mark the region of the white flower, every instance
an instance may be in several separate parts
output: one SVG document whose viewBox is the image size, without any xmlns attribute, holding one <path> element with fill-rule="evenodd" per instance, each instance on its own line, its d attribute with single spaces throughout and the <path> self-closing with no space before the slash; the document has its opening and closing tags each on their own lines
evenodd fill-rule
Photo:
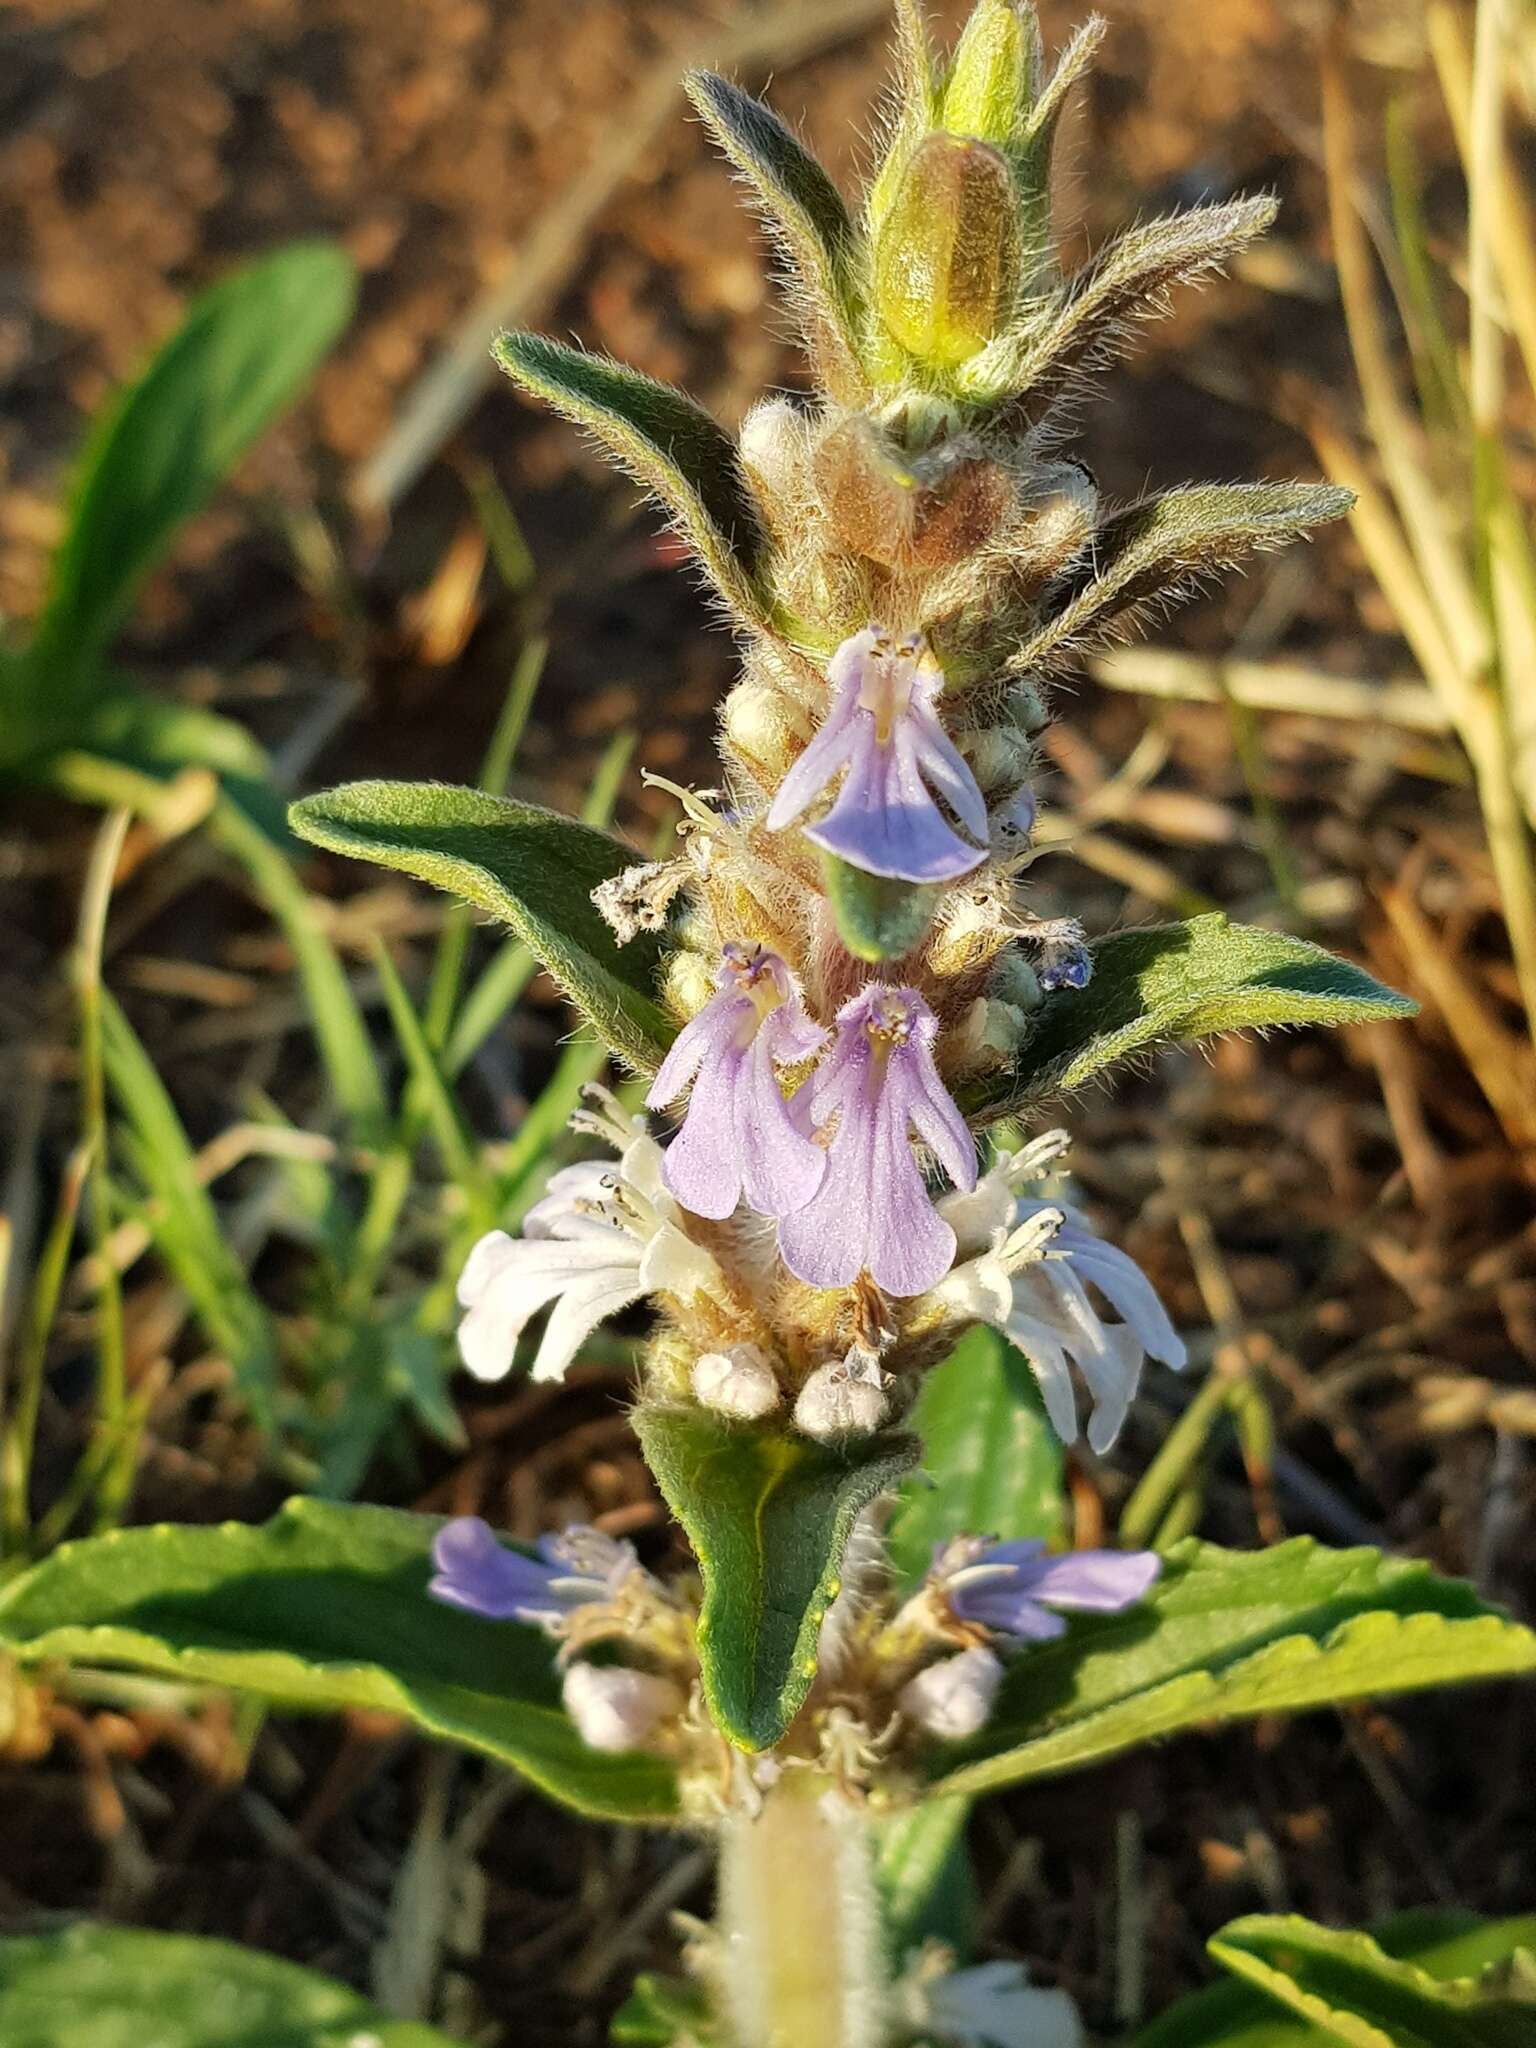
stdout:
<svg viewBox="0 0 1536 2048">
<path fill-rule="evenodd" d="M 704 1406 L 735 1419 L 755 1420 L 773 1411 L 780 1404 L 780 1390 L 771 1363 L 758 1346 L 740 1343 L 723 1352 L 704 1353 L 694 1362 L 690 1381 L 696 1399 Z"/>
<path fill-rule="evenodd" d="M 955 1312 L 993 1323 L 1031 1361 L 1051 1422 L 1065 1442 L 1079 1435 L 1078 1409 L 1068 1360 L 1077 1366 L 1094 1401 L 1086 1435 L 1095 1452 L 1107 1452 L 1125 1420 L 1147 1354 L 1179 1369 L 1188 1355 L 1151 1285 L 1134 1261 L 1099 1238 L 1080 1215 L 1068 1208 L 1018 1196 L 1017 1183 L 1036 1176 L 1065 1148 L 1065 1133 L 1054 1132 L 995 1164 L 970 1194 L 951 1194 L 937 1206 L 957 1235 L 959 1260 L 934 1294 Z M 1107 1321 L 1088 1296 L 1088 1285 L 1098 1289 L 1121 1320 Z"/>
<path fill-rule="evenodd" d="M 681 1688 L 671 1680 L 620 1666 L 599 1666 L 577 1661 L 565 1673 L 562 1696 L 566 1711 L 584 1741 L 595 1750 L 621 1754 L 644 1746 L 664 1721 L 680 1716 L 687 1702 Z"/>
<path fill-rule="evenodd" d="M 963 1740 L 979 1732 L 990 1716 L 1003 1676 L 1003 1664 L 989 1648 L 972 1647 L 924 1668 L 905 1685 L 897 1701 L 902 1712 L 925 1732 L 942 1740 Z"/>
<path fill-rule="evenodd" d="M 922 1998 L 926 2009 L 921 2024 L 949 2048 L 1082 2048 L 1084 2036 L 1075 2005 L 1066 1992 L 1031 1987 L 1021 1964 L 997 1961 L 950 1973 L 923 1987 Z"/>
<path fill-rule="evenodd" d="M 651 1293 L 666 1292 L 684 1298 L 719 1285 L 722 1277 L 714 1258 L 679 1227 L 680 1210 L 661 1182 L 662 1149 L 603 1090 L 604 1115 L 583 1118 L 580 1128 L 596 1129 L 624 1148 L 617 1169 L 596 1161 L 569 1166 L 552 1175 L 545 1197 L 528 1211 L 519 1240 L 495 1230 L 472 1249 L 458 1283 L 458 1299 L 466 1311 L 457 1333 L 466 1369 L 482 1380 L 501 1378 L 510 1370 L 521 1331 L 540 1309 L 555 1303 L 531 1372 L 535 1380 L 559 1380 L 595 1326 Z"/>
</svg>

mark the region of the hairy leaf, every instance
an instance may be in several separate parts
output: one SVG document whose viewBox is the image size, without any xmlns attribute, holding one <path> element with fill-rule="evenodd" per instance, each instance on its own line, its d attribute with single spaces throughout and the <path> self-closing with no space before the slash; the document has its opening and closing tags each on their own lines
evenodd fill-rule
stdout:
<svg viewBox="0 0 1536 2048">
<path fill-rule="evenodd" d="M 1022 672 L 1036 672 L 1051 659 L 1101 641 L 1152 606 L 1166 605 L 1192 593 L 1207 578 L 1228 570 L 1250 552 L 1285 545 L 1313 526 L 1344 516 L 1354 501 L 1351 491 L 1331 484 L 1261 483 L 1232 485 L 1203 484 L 1180 487 L 1133 506 L 1100 528 L 1091 551 L 1091 572 L 1063 587 L 1050 614 L 1010 663 Z"/>
<path fill-rule="evenodd" d="M 1172 1042 L 1197 1040 L 1231 1030 L 1307 1025 L 1338 1025 L 1414 1015 L 1417 1004 L 1380 984 L 1358 966 L 1290 935 L 1230 923 L 1223 913 L 1209 913 L 1186 921 L 1113 934 L 1093 946 L 1094 972 L 1086 988 L 1057 990 L 1048 996 L 1012 1070 L 975 1085 L 960 1097 L 966 1113 L 998 1115 L 1081 1086 L 1104 1069 Z"/>
<path fill-rule="evenodd" d="M 641 933 L 622 948 L 590 900 L 592 889 L 633 863 L 635 855 L 612 837 L 544 809 L 460 786 L 373 781 L 349 784 L 297 802 L 289 814 L 295 832 L 320 846 L 406 872 L 464 899 L 506 921 L 549 969 L 607 1044 L 642 1070 L 655 1070 L 676 1031 L 652 995 L 660 948 L 655 935 Z"/>
<path fill-rule="evenodd" d="M 1291 2012 L 1265 1992 L 1244 1982 L 1217 1983 L 1180 2000 L 1137 2036 L 1131 2048 L 1337 2048 L 1336 2038 Z M 1519 1949 L 1536 1949 L 1536 1914 L 1502 1921 L 1483 1921 L 1473 1913 L 1422 1908 L 1400 1914 L 1370 1931 L 1372 1940 L 1385 1955 L 1410 1962 L 1439 1982 L 1478 1975 L 1514 1956 Z"/>
<path fill-rule="evenodd" d="M 893 1965 L 899 1969 L 909 1952 L 929 1939 L 943 1941 L 963 1959 L 974 1943 L 977 1904 L 975 1880 L 966 1840 L 966 1826 L 972 1803 L 964 1798 L 930 1797 L 894 1816 L 879 1833 L 878 1878 L 883 1902 L 887 1944 Z"/>
<path fill-rule="evenodd" d="M 871 874 L 824 851 L 822 865 L 827 895 L 841 941 L 856 958 L 872 963 L 903 958 L 922 940 L 929 926 L 941 893 L 937 887 Z"/>
<path fill-rule="evenodd" d="M 49 1933 L 0 1939 L 0 2038 L 11 2048 L 365 2048 L 457 2048 L 448 2036 L 422 2023 L 393 2019 L 348 1986 L 278 1957 L 222 1940 L 84 1923 Z"/>
<path fill-rule="evenodd" d="M 990 1535 L 1004 1541 L 1030 1537 L 1059 1542 L 1064 1529 L 1063 1449 L 1045 1416 L 1033 1374 L 1023 1356 L 996 1330 L 977 1325 L 942 1365 L 925 1378 L 911 1422 L 923 1445 L 921 1468 L 906 1483 L 887 1533 L 892 1566 L 903 1583 L 915 1583 L 927 1569 L 936 1546 L 960 1534 Z"/>
<path fill-rule="evenodd" d="M 1144 223 L 1118 238 L 1053 300 L 1030 308 L 1019 326 L 1006 332 L 960 369 L 956 380 L 963 397 L 984 405 L 1023 400 L 1036 417 L 1049 409 L 1073 377 L 1103 367 L 1121 351 L 1129 322 L 1161 313 L 1169 289 L 1207 274 L 1268 228 L 1278 210 L 1272 198 L 1258 197 L 1188 211 Z"/>
<path fill-rule="evenodd" d="M 970 1795 L 1096 1763 L 1123 1750 L 1202 1725 L 1463 1681 L 1536 1672 L 1536 1635 L 1480 1602 L 1470 1585 L 1439 1578 L 1420 1562 L 1391 1558 L 1367 1548 L 1333 1552 L 1303 1537 L 1259 1553 L 1228 1552 L 1190 1539 L 1168 1552 L 1162 1577 L 1142 1603 L 1118 1616 L 1075 1617 L 1063 1639 L 1033 1648 L 1013 1664 L 991 1726 L 939 1768 L 943 1790 Z"/>
<path fill-rule="evenodd" d="M 699 1562 L 705 1594 L 698 1636 L 706 1698 L 717 1725 L 737 1746 L 754 1751 L 772 1746 L 797 1712 L 815 1674 L 818 1631 L 838 1588 L 846 1544 L 858 1513 L 875 1498 L 894 1489 L 916 1459 L 916 1441 L 888 1434 L 831 1446 L 779 1428 L 731 1424 L 696 1406 L 640 1408 L 634 1418 L 644 1454 L 673 1513 L 683 1526 Z"/>
<path fill-rule="evenodd" d="M 564 1713 L 550 1645 L 538 1631 L 514 1623 L 485 1621 L 427 1596 L 434 1519 L 383 1508 L 294 1499 L 265 1525 L 155 1526 L 127 1529 L 67 1544 L 0 1590 L 0 1645 L 25 1663 L 51 1659 L 152 1672 L 253 1694 L 284 1707 L 328 1711 L 355 1709 L 398 1715 L 428 1736 L 458 1744 L 518 1771 L 553 1797 L 586 1813 L 634 1822 L 669 1818 L 676 1798 L 669 1768 L 644 1755 L 609 1756 L 586 1748 Z"/>
<path fill-rule="evenodd" d="M 194 302 L 183 324 L 100 420 L 84 448 L 65 533 L 53 561 L 50 592 L 32 650 L 36 671 L 57 694 L 89 667 L 122 623 L 145 576 L 164 554 L 182 523 L 196 511 L 260 433 L 296 398 L 349 320 L 355 300 L 354 268 L 342 249 L 310 241 L 286 247 L 230 275 Z"/>
<path fill-rule="evenodd" d="M 1463 1978 L 1445 1981 L 1417 1963 L 1391 1957 L 1366 1934 L 1325 1928 L 1298 1916 L 1254 1915 L 1231 1923 L 1208 1943 L 1212 1954 L 1224 1967 L 1276 2000 L 1328 2040 L 1353 2048 L 1536 2048 L 1536 1973 L 1520 1988 L 1526 1995 L 1509 1996 L 1498 1984 Z"/>
<path fill-rule="evenodd" d="M 746 619 L 761 624 L 764 614 L 753 572 L 762 537 L 731 439 L 706 411 L 686 395 L 611 360 L 527 333 L 502 333 L 493 346 L 495 361 L 516 382 L 589 431 L 606 453 L 662 502 L 731 606 Z"/>
<path fill-rule="evenodd" d="M 822 357 L 830 346 L 837 360 L 822 365 L 839 392 L 850 385 L 854 402 L 865 380 L 857 367 L 856 340 L 862 318 L 862 291 L 858 273 L 859 239 L 840 194 L 824 169 L 769 107 L 715 73 L 692 71 L 684 78 L 688 95 L 719 147 L 755 191 L 769 223 L 782 240 L 811 303 L 813 352 Z"/>
</svg>

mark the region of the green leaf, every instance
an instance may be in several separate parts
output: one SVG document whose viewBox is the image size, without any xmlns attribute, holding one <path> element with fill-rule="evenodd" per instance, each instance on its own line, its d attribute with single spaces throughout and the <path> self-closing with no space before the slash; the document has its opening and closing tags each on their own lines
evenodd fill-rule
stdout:
<svg viewBox="0 0 1536 2048">
<path fill-rule="evenodd" d="M 259 1426 L 271 1430 L 277 1382 L 278 1340 L 270 1315 L 250 1284 L 241 1261 L 226 1241 L 216 1208 L 198 1174 L 194 1152 L 173 1103 L 150 1058 L 109 991 L 101 991 L 103 1059 L 111 1094 L 125 1126 L 118 1134 L 118 1146 L 130 1160 L 148 1201 L 142 1216 L 151 1239 L 193 1307 L 207 1338 L 227 1359 L 237 1390 Z"/>
<path fill-rule="evenodd" d="M 935 1547 L 960 1534 L 991 1535 L 1003 1541 L 1037 1537 L 1056 1545 L 1064 1534 L 1063 1448 L 1047 1420 L 1029 1362 L 997 1332 L 977 1325 L 938 1369 L 926 1376 L 910 1422 L 923 1444 L 921 1468 L 906 1484 L 888 1531 L 888 1554 L 899 1580 L 912 1585 L 927 1571 Z"/>
<path fill-rule="evenodd" d="M 916 1459 L 916 1440 L 888 1434 L 831 1445 L 774 1427 L 734 1425 L 697 1406 L 663 1406 L 638 1409 L 634 1420 L 647 1461 L 697 1556 L 705 1588 L 698 1640 L 706 1698 L 715 1721 L 731 1741 L 750 1751 L 774 1744 L 802 1704 L 814 1675 L 818 1630 L 836 1592 L 848 1538 L 858 1513 L 880 1494 L 892 1491 Z"/>
<path fill-rule="evenodd" d="M 937 1776 L 945 1791 L 971 1795 L 1093 1764 L 1126 1750 L 1194 1727 L 1446 1684 L 1536 1672 L 1536 1635 L 1480 1602 L 1470 1585 L 1437 1577 L 1420 1561 L 1391 1558 L 1369 1548 L 1333 1551 L 1303 1537 L 1258 1553 L 1230 1552 L 1190 1539 L 1168 1552 L 1161 1579 L 1142 1602 L 1119 1616 L 1076 1616 L 1062 1639 L 1032 1648 L 1012 1664 L 994 1719 L 983 1736 L 941 1762 Z"/>
<path fill-rule="evenodd" d="M 1094 976 L 1084 989 L 1059 989 L 1046 998 L 1013 1069 L 964 1091 L 960 1105 L 969 1114 L 1003 1115 L 1038 1100 L 1078 1088 L 1103 1069 L 1172 1042 L 1196 1040 L 1231 1030 L 1307 1025 L 1340 1025 L 1415 1015 L 1417 1004 L 1386 987 L 1352 963 L 1294 936 L 1230 923 L 1223 913 L 1209 913 L 1186 921 L 1113 934 L 1093 946 Z"/>
<path fill-rule="evenodd" d="M 502 333 L 492 346 L 495 361 L 514 381 L 589 431 L 607 454 L 663 503 L 733 608 L 752 623 L 765 624 L 763 601 L 753 574 L 763 538 L 732 440 L 711 416 L 686 395 L 611 360 L 528 333 Z"/>
<path fill-rule="evenodd" d="M 880 1830 L 878 1873 L 887 1943 L 893 1965 L 899 1968 L 908 1953 L 930 1939 L 943 1941 L 963 1960 L 974 1944 L 978 1902 L 965 1833 L 972 1802 L 964 1798 L 929 1797 L 896 1816 Z"/>
<path fill-rule="evenodd" d="M 427 1736 L 457 1743 L 522 1773 L 551 1796 L 593 1815 L 632 1821 L 668 1819 L 676 1799 L 670 1769 L 645 1755 L 607 1756 L 586 1748 L 563 1713 L 549 1642 L 533 1628 L 481 1619 L 431 1599 L 426 1592 L 436 1520 L 395 1510 L 294 1499 L 265 1525 L 153 1526 L 118 1531 L 64 1545 L 0 1591 L 0 1644 L 28 1663 L 51 1658 L 154 1672 L 257 1695 L 284 1707 L 315 1710 L 361 1709 L 399 1715 Z"/>
<path fill-rule="evenodd" d="M 617 2048 L 668 2048 L 681 2037 L 701 2048 L 718 2040 L 709 2003 L 701 1986 L 689 1980 L 643 1972 L 635 1981 L 631 1994 L 610 2022 L 609 2040 Z"/>
<path fill-rule="evenodd" d="M 1211 1985 L 1182 1999 L 1136 2036 L 1131 2048 L 1337 2048 L 1334 2039 L 1303 2019 L 1286 2012 L 1272 1997 L 1246 1983 L 1229 1981 Z M 1399 1914 L 1372 1931 L 1372 1938 L 1385 1954 L 1415 1964 L 1435 1980 L 1447 1980 L 1476 1975 L 1536 1944 L 1536 1915 L 1486 1922 L 1466 1912 L 1419 1909 Z"/>
<path fill-rule="evenodd" d="M 632 852 L 610 836 L 538 807 L 470 789 L 437 784 L 370 781 L 353 783 L 305 799 L 291 807 L 290 820 L 299 836 L 331 850 L 409 873 L 500 917 L 537 954 L 609 1046 L 645 1072 L 656 1069 L 677 1029 L 653 999 L 660 949 L 655 934 L 641 933 L 622 948 L 590 900 L 592 889 L 636 862 Z"/>
<path fill-rule="evenodd" d="M 1122 633 L 1126 622 L 1195 593 L 1212 577 L 1226 572 L 1252 552 L 1286 545 L 1313 526 L 1343 517 L 1354 501 L 1352 492 L 1340 486 L 1280 482 L 1232 485 L 1200 484 L 1179 487 L 1133 506 L 1099 528 L 1091 552 L 1093 569 L 1076 587 L 1069 583 L 1062 602 L 1009 663 L 1020 672 L 1035 673 L 1048 661 Z"/>
<path fill-rule="evenodd" d="M 54 558 L 49 598 L 34 643 L 34 659 L 59 687 L 98 657 L 121 625 L 145 576 L 168 549 L 178 529 L 202 504 L 263 430 L 297 398 L 352 316 L 356 275 L 345 252 L 327 243 L 295 243 L 233 273 L 195 301 L 183 324 L 101 419 L 84 448 L 64 538 Z"/>
<path fill-rule="evenodd" d="M 1466 1977 L 1445 1982 L 1417 1964 L 1389 1957 L 1367 1934 L 1327 1929 L 1297 1916 L 1254 1915 L 1231 1923 L 1207 1944 L 1218 1962 L 1286 2007 L 1329 2040 L 1353 2048 L 1536 2048 L 1536 2003 Z"/>
<path fill-rule="evenodd" d="M 836 346 L 839 359 L 833 370 L 851 374 L 854 384 L 865 383 L 856 365 L 856 337 L 862 324 L 861 242 L 841 197 L 825 170 L 769 107 L 714 73 L 698 70 L 685 75 L 685 90 L 720 148 L 756 192 L 768 222 L 785 246 L 818 317 L 815 341 Z"/>
<path fill-rule="evenodd" d="M 8 2048 L 365 2048 L 459 2048 L 448 2036 L 422 2023 L 392 2019 L 350 1987 L 283 1959 L 221 1940 L 83 1923 L 53 1933 L 0 1939 L 0 2038 Z"/>
<path fill-rule="evenodd" d="M 910 952 L 926 934 L 941 893 L 940 888 L 867 873 L 828 853 L 823 853 L 822 864 L 826 891 L 842 943 L 856 958 L 873 963 L 898 959 Z"/>
</svg>

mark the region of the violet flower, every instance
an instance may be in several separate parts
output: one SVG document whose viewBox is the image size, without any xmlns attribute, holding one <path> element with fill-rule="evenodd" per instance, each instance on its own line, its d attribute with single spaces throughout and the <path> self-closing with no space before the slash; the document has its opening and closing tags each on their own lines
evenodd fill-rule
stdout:
<svg viewBox="0 0 1536 2048">
<path fill-rule="evenodd" d="M 943 883 L 968 872 L 984 859 L 984 849 L 962 839 L 939 810 L 934 793 L 944 798 L 963 827 L 984 844 L 988 833 L 986 804 L 968 764 L 945 732 L 933 708 L 944 678 L 920 634 L 898 642 L 873 625 L 841 644 L 828 666 L 833 702 L 818 732 L 783 780 L 765 820 L 770 830 L 783 831 L 796 822 L 844 768 L 847 776 L 830 811 L 805 836 L 862 871 L 919 883 Z"/>
<path fill-rule="evenodd" d="M 938 1549 L 926 1583 L 942 1597 L 954 1618 L 1016 1643 L 1045 1642 L 1065 1633 L 1063 1612 L 1118 1613 L 1142 1598 L 1160 1574 L 1161 1560 L 1155 1553 L 1087 1550 L 1050 1555 L 1043 1541 L 1027 1539 L 988 1545 L 984 1539 L 961 1537 Z"/>
<path fill-rule="evenodd" d="M 818 1191 L 806 1205 L 779 1222 L 779 1249 L 789 1271 L 812 1285 L 829 1288 L 851 1285 L 863 1270 L 890 1295 L 913 1296 L 932 1288 L 948 1270 L 957 1245 L 952 1227 L 935 1212 L 909 1139 L 909 1125 L 927 1143 L 958 1188 L 970 1190 L 977 1180 L 975 1149 L 968 1128 L 940 1079 L 932 1056 L 938 1021 L 918 991 L 873 984 L 843 1006 L 837 1016 L 838 1036 L 831 1054 L 793 1100 L 819 1131 L 832 1127 L 826 1170 Z"/>
<path fill-rule="evenodd" d="M 778 1218 L 803 1206 L 815 1192 L 825 1172 L 825 1155 L 793 1122 L 775 1072 L 806 1060 L 826 1040 L 827 1032 L 807 1015 L 795 980 L 780 956 L 759 945 L 730 941 L 723 947 L 716 993 L 681 1031 L 661 1066 L 646 1099 L 648 1107 L 660 1110 L 693 1086 L 682 1128 L 666 1149 L 662 1175 L 669 1191 L 684 1208 L 703 1218 L 721 1220 L 732 1215 L 744 1191 L 751 1209 Z"/>
<path fill-rule="evenodd" d="M 567 1616 L 578 1606 L 610 1603 L 633 1574 L 641 1570 L 634 1548 L 582 1523 L 538 1540 L 536 1557 L 504 1546 L 483 1519 L 462 1516 L 444 1523 L 431 1546 L 435 1573 L 427 1589 L 434 1598 L 491 1620 L 516 1620 L 558 1634 Z"/>
</svg>

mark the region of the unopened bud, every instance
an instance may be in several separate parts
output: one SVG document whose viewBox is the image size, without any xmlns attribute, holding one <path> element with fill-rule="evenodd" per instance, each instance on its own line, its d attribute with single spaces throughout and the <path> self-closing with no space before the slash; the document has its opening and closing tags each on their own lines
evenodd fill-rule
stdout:
<svg viewBox="0 0 1536 2048">
<path fill-rule="evenodd" d="M 582 1740 L 598 1751 L 620 1753 L 642 1748 L 664 1722 L 681 1714 L 687 1702 L 681 1688 L 669 1679 L 619 1666 L 599 1666 L 577 1661 L 566 1672 L 563 1685 L 564 1707 Z"/>
<path fill-rule="evenodd" d="M 1038 1009 L 1044 997 L 1038 975 L 1019 947 L 1011 945 L 997 960 L 988 985 L 990 993 L 998 1000 L 1005 1002 L 1023 1012 Z"/>
<path fill-rule="evenodd" d="M 963 736 L 959 742 L 961 752 L 968 758 L 979 786 L 986 795 L 1018 785 L 1029 766 L 1034 752 L 1030 739 L 1012 726 L 986 728 Z"/>
<path fill-rule="evenodd" d="M 875 300 L 887 329 L 910 354 L 927 363 L 950 368 L 975 354 L 1001 331 L 1012 312 L 1019 272 L 1018 200 L 1007 161 L 986 143 L 935 130 L 910 153 L 878 232 L 875 256 Z"/>
<path fill-rule="evenodd" d="M 941 1740 L 959 1741 L 977 1734 L 987 1723 L 1003 1678 L 1003 1666 L 993 1651 L 978 1645 L 925 1668 L 906 1684 L 898 1698 L 899 1709 L 923 1731 Z"/>
<path fill-rule="evenodd" d="M 696 1015 L 715 992 L 714 963 L 700 952 L 684 949 L 674 953 L 667 959 L 663 972 L 663 993 L 666 1004 L 672 1014 L 686 1021 Z"/>
<path fill-rule="evenodd" d="M 1040 687 L 1032 680 L 1022 680 L 1010 690 L 1005 707 L 1005 716 L 1008 722 L 1027 735 L 1036 735 L 1051 721 L 1051 715 Z"/>
<path fill-rule="evenodd" d="M 837 1360 L 818 1368 L 804 1384 L 795 1404 L 794 1421 L 799 1428 L 812 1437 L 823 1439 L 873 1432 L 884 1419 L 887 1405 L 882 1385 L 876 1377 L 867 1376 L 844 1360 Z"/>
<path fill-rule="evenodd" d="M 940 109 L 942 126 L 955 133 L 988 141 L 1007 151 L 1027 144 L 1030 114 L 1042 77 L 1044 57 L 1040 26 L 1031 0 L 978 0 L 956 47 Z"/>
<path fill-rule="evenodd" d="M 738 440 L 739 457 L 763 505 L 770 529 L 777 533 L 792 520 L 802 502 L 805 489 L 804 466 L 808 443 L 808 423 L 804 412 L 789 399 L 780 397 L 763 401 L 750 410 L 741 424 Z"/>
<path fill-rule="evenodd" d="M 906 455 L 887 431 L 866 416 L 850 414 L 833 421 L 818 439 L 813 464 L 817 495 L 837 535 L 848 548 L 888 567 L 941 568 L 962 560 L 982 549 L 1014 515 L 1017 498 L 1012 480 L 1002 465 L 945 444 L 913 457 Z"/>
<path fill-rule="evenodd" d="M 768 684 L 749 679 L 737 684 L 727 695 L 721 712 L 724 739 L 749 767 L 759 770 L 770 783 L 776 784 L 789 767 L 797 750 L 796 739 L 803 741 L 808 736 L 791 699 Z"/>
<path fill-rule="evenodd" d="M 957 1027 L 945 1038 L 945 1071 L 966 1076 L 999 1071 L 1010 1065 L 1030 1030 L 1030 1019 L 1023 1008 L 991 996 L 978 997 L 968 1008 Z"/>
<path fill-rule="evenodd" d="M 1038 581 L 1050 579 L 1072 565 L 1091 541 L 1098 524 L 1098 491 L 1092 478 L 1079 464 L 1058 464 L 1059 479 L 1027 511 L 1017 537 L 1017 551 L 1032 578 Z"/>
<path fill-rule="evenodd" d="M 777 1409 L 781 1397 L 777 1379 L 767 1355 L 757 1346 L 742 1343 L 724 1351 L 703 1354 L 695 1361 L 690 1378 L 696 1400 L 710 1409 L 735 1419 L 756 1420 Z"/>
</svg>

